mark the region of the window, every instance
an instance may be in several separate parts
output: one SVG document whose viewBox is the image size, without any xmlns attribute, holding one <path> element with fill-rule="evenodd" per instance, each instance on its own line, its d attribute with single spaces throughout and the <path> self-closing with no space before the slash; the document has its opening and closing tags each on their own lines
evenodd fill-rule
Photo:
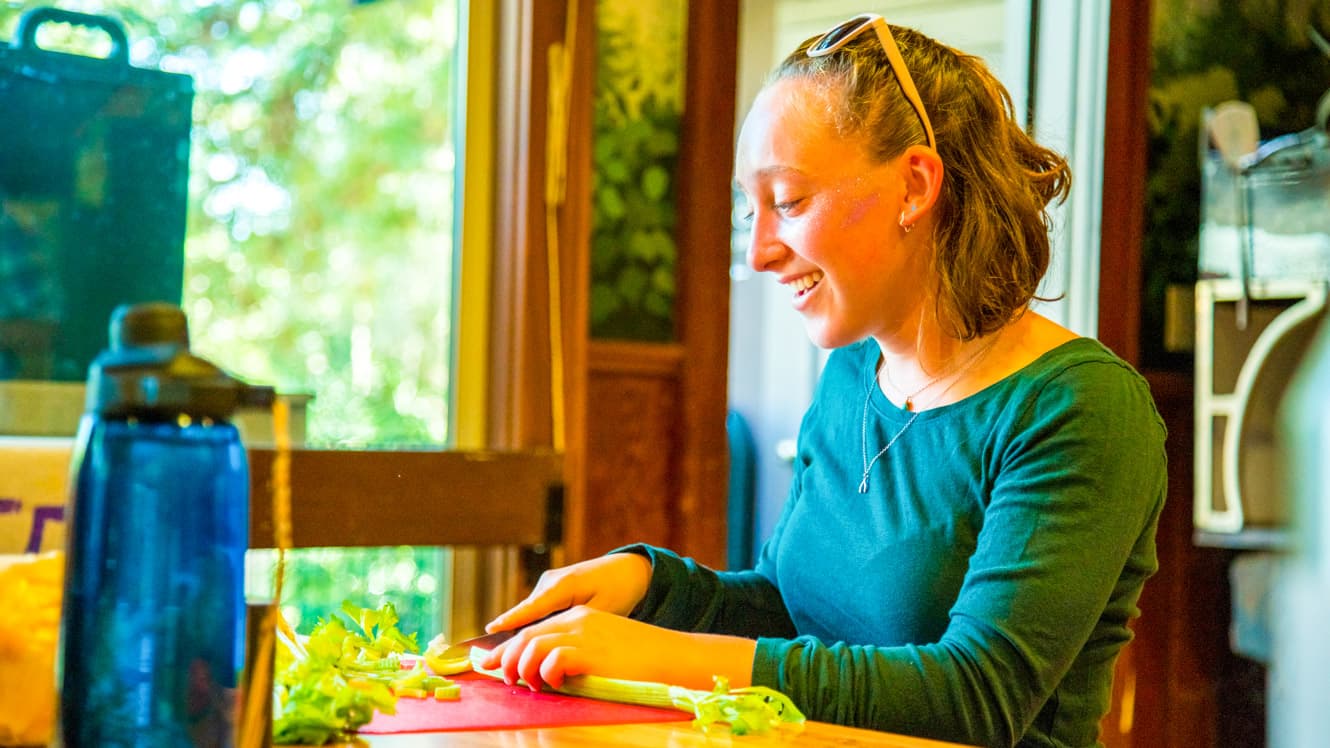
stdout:
<svg viewBox="0 0 1330 748">
<path fill-rule="evenodd" d="M 305 443 L 320 447 L 420 448 L 449 445 L 452 355 L 459 22 L 459 3 L 435 0 L 84 0 L 61 3 L 66 10 L 117 17 L 127 33 L 127 61 L 136 68 L 161 72 L 173 90 L 159 109 L 98 112 L 118 119 L 97 144 L 64 154 L 68 175 L 18 186 L 0 170 L 0 273 L 25 261 L 10 277 L 41 279 L 30 298 L 0 310 L 1 322 L 36 322 L 57 341 L 79 329 L 90 343 L 68 348 L 48 344 L 36 370 L 72 384 L 82 380 L 90 357 L 104 344 L 108 309 L 87 304 L 88 294 L 110 286 L 107 304 L 118 293 L 179 300 L 189 316 L 194 350 L 237 375 L 293 395 L 310 395 L 304 425 Z M 436 631 L 445 557 L 438 551 L 387 549 L 358 552 L 313 551 L 293 568 L 293 588 L 324 584 L 333 607 L 344 597 L 396 595 L 406 630 Z M 37 47 L 100 57 L 116 53 L 106 29 L 49 22 L 37 30 Z M 0 5 L 0 38 L 12 39 L 23 7 Z M 182 130 L 155 126 L 182 111 L 190 117 Z M 51 124 L 28 118 L 34 144 Z M 32 362 L 15 360 L 0 378 L 13 378 Z M 291 611 L 307 631 L 317 610 Z M 31 357 L 37 347 L 20 343 L 19 353 Z M 62 116 L 55 104 L 46 113 L 54 122 Z M 113 275 L 118 264 L 132 267 L 123 277 Z"/>
</svg>

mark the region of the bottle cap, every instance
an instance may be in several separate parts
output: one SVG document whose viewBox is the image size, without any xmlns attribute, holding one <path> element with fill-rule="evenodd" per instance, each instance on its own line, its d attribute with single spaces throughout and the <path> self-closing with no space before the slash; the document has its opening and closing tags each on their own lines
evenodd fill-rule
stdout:
<svg viewBox="0 0 1330 748">
<path fill-rule="evenodd" d="M 186 315 L 179 307 L 168 303 L 155 302 L 119 306 L 112 313 L 109 328 L 109 348 L 100 353 L 89 368 L 86 410 L 105 416 L 153 419 L 174 418 L 181 415 L 227 422 L 239 408 L 270 406 L 274 398 L 274 388 L 249 384 L 232 376 L 213 364 L 191 353 Z"/>
</svg>

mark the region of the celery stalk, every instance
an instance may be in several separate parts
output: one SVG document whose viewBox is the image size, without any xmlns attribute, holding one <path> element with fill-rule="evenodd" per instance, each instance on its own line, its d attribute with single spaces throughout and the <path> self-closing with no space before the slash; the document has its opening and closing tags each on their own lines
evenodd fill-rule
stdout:
<svg viewBox="0 0 1330 748">
<path fill-rule="evenodd" d="M 633 681 L 583 674 L 566 677 L 561 687 L 550 689 L 558 693 L 626 704 L 676 709 L 694 714 L 694 725 L 705 733 L 715 724 L 726 724 L 734 735 L 765 733 L 774 727 L 785 725 L 802 725 L 806 718 L 788 697 L 773 689 L 761 686 L 730 689 L 726 677 L 714 676 L 715 687 L 711 692 L 652 682 Z M 503 679 L 502 671 L 480 667 L 479 663 L 488 652 L 473 648 L 470 657 L 473 669 L 477 672 L 498 679 Z"/>
</svg>

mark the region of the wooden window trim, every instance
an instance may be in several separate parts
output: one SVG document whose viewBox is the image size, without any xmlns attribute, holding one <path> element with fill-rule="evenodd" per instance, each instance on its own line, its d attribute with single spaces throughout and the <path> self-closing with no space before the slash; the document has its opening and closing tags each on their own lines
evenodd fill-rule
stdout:
<svg viewBox="0 0 1330 748">
<path fill-rule="evenodd" d="M 560 455 L 538 450 L 519 452 L 462 451 L 362 451 L 297 449 L 290 452 L 290 484 L 294 487 L 291 505 L 292 546 L 301 547 L 442 546 L 548 546 L 561 542 L 562 488 Z M 251 486 L 251 548 L 275 546 L 272 504 L 274 449 L 250 449 L 249 453 Z"/>
<path fill-rule="evenodd" d="M 544 446 L 550 442 L 544 435 L 513 434 L 502 428 L 506 407 L 487 413 L 468 402 L 456 406 L 468 409 L 466 449 L 404 450 L 295 449 L 291 453 L 292 520 L 295 546 L 450 545 L 539 545 L 559 536 L 545 521 L 553 494 L 561 497 L 563 478 L 562 458 Z M 494 107 L 477 119 L 487 127 L 506 112 L 521 128 L 498 128 L 497 136 L 484 145 L 494 153 L 467 152 L 471 168 L 487 168 L 492 155 L 498 168 L 494 179 L 470 180 L 459 189 L 482 190 L 491 194 L 466 196 L 468 208 L 502 219 L 505 213 L 492 207 L 490 200 L 521 196 L 520 209 L 538 206 L 542 171 L 526 172 L 524 162 L 513 175 L 501 155 L 514 153 L 515 145 L 504 137 L 543 127 L 543 120 L 531 116 L 528 107 L 505 110 L 523 101 L 515 92 L 533 90 L 531 76 L 544 74 L 542 66 L 512 62 L 543 48 L 531 34 L 532 23 L 552 31 L 544 2 L 503 2 L 496 7 L 471 8 L 465 16 L 471 28 L 498 38 L 482 40 L 481 54 L 508 56 L 507 62 L 485 71 L 481 83 L 499 90 L 476 96 L 471 80 L 466 82 L 468 106 Z M 494 378 L 495 360 L 539 373 L 539 357 L 529 352 L 542 338 L 528 333 L 526 320 L 505 316 L 502 303 L 486 301 L 480 311 L 494 314 L 486 331 L 463 330 L 469 338 L 468 356 L 489 354 L 489 363 L 477 367 L 469 361 L 467 389 L 459 397 L 491 395 L 491 402 L 540 402 L 530 390 L 538 385 L 538 377 Z M 271 546 L 271 447 L 250 448 L 253 547 Z M 489 291 L 494 299 L 509 299 L 517 286 L 538 294 L 542 284 L 512 271 L 510 260 L 497 250 L 490 256 L 495 273 L 469 292 Z M 488 240 L 483 222 L 468 214 L 463 219 L 477 242 Z M 526 346 L 518 359 L 494 353 L 494 348 L 507 344 Z M 468 44 L 468 68 L 480 64 Z M 506 331 L 489 341 L 484 339 L 490 328 Z M 498 247 L 525 245 L 525 237 L 515 244 L 499 239 Z M 490 424 L 486 435 L 476 434 L 480 421 Z M 529 104 L 543 107 L 543 96 L 532 96 Z M 508 387 L 525 387 L 519 398 Z M 496 223 L 495 238 L 505 224 Z"/>
</svg>

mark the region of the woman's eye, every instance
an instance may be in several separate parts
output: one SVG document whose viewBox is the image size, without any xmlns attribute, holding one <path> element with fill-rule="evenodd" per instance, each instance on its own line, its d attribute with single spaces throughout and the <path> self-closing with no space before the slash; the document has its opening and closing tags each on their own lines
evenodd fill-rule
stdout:
<svg viewBox="0 0 1330 748">
<path fill-rule="evenodd" d="M 796 208 L 802 201 L 802 199 L 796 199 L 792 200 L 784 201 L 774 203 L 773 208 L 781 214 L 788 214 Z"/>
</svg>

